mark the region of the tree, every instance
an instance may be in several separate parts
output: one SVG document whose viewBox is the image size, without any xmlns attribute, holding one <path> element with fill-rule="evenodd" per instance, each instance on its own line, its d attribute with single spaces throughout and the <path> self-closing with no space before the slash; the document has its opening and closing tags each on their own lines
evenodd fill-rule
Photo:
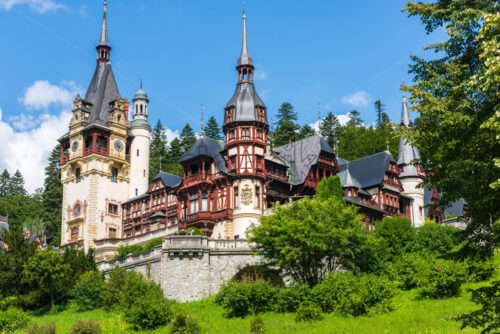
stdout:
<svg viewBox="0 0 500 334">
<path fill-rule="evenodd" d="M 316 135 L 316 133 L 314 129 L 309 125 L 305 124 L 307 125 L 302 126 L 296 138 L 296 140 L 298 140 L 302 139 Z"/>
<path fill-rule="evenodd" d="M 48 159 L 48 164 L 45 170 L 44 188 L 41 200 L 41 205 L 43 209 L 43 213 L 41 216 L 34 219 L 42 222 L 46 227 L 47 239 L 53 239 L 53 244 L 59 244 L 60 238 L 61 221 L 62 213 L 62 193 L 61 172 L 59 163 L 60 157 L 60 146 L 58 143 L 52 151 Z M 40 236 L 42 238 L 41 233 Z"/>
<path fill-rule="evenodd" d="M 255 244 L 255 252 L 267 260 L 272 265 L 278 266 L 284 273 L 300 283 L 304 283 L 313 286 L 320 282 L 327 273 L 341 268 L 350 269 L 355 269 L 357 264 L 364 260 L 359 259 L 361 255 L 367 259 L 367 253 L 364 246 L 367 240 L 367 236 L 362 227 L 363 215 L 358 215 L 356 207 L 348 205 L 336 196 L 328 196 L 313 200 L 307 197 L 294 202 L 286 207 L 278 205 L 274 207 L 271 215 L 261 217 L 259 226 L 253 226 L 249 232 L 249 241 Z M 330 182 L 325 179 L 319 184 Z"/>
<path fill-rule="evenodd" d="M 152 133 L 152 137 L 150 146 L 149 177 L 149 182 L 155 176 L 159 173 L 167 159 L 167 140 L 165 130 L 162 125 L 159 119 Z"/>
<path fill-rule="evenodd" d="M 222 141 L 224 138 L 222 134 L 221 135 L 221 130 L 214 116 L 211 116 L 208 121 L 206 126 L 204 130 L 204 134 L 208 137 L 214 139 Z"/>
<path fill-rule="evenodd" d="M 424 184 L 441 191 L 440 205 L 445 206 L 462 197 L 467 201 L 470 220 L 465 231 L 479 248 L 490 253 L 500 241 L 500 192 L 492 187 L 500 178 L 500 169 L 494 164 L 500 155 L 498 116 L 500 105 L 498 85 L 499 72 L 498 63 L 498 15 L 500 4 L 493 0 L 482 0 L 470 1 L 462 0 L 450 1 L 441 0 L 428 3 L 410 2 L 405 10 L 412 16 L 419 16 L 428 34 L 445 26 L 448 37 L 445 41 L 428 46 L 427 49 L 434 50 L 431 61 L 413 55 L 410 72 L 414 74 L 416 84 L 403 87 L 411 93 L 412 109 L 420 111 L 419 123 L 412 130 L 400 129 L 410 142 L 419 148 L 421 158 L 419 163 L 427 174 Z"/>
<path fill-rule="evenodd" d="M 3 173 L 0 176 L 0 199 L 3 199 L 7 197 L 8 191 L 8 186 L 10 178 L 10 175 L 7 169 L 4 169 Z"/>
<path fill-rule="evenodd" d="M 340 123 L 337 117 L 330 111 L 320 124 L 319 127 L 321 136 L 325 138 L 330 146 L 334 149 L 336 149 L 337 136 L 337 132 L 340 126 Z"/>
<path fill-rule="evenodd" d="M 353 110 L 348 113 L 349 120 L 347 124 L 347 126 L 352 126 L 357 127 L 361 126 L 363 121 L 362 120 L 360 117 L 360 113 L 356 110 Z"/>
<path fill-rule="evenodd" d="M 187 123 L 186 123 L 180 135 L 182 154 L 183 154 L 188 151 L 191 146 L 197 141 L 196 136 L 194 131 L 191 126 Z"/>
<path fill-rule="evenodd" d="M 9 182 L 7 188 L 7 192 L 8 196 L 13 196 L 26 195 L 26 191 L 24 187 L 24 183 L 25 183 L 24 179 L 20 171 L 16 169 L 16 172 L 10 177 Z"/>
<path fill-rule="evenodd" d="M 374 102 L 374 104 L 377 117 L 377 127 L 381 127 L 384 123 L 383 120 L 383 116 L 385 108 L 385 106 L 381 101 L 380 99 L 379 99 Z"/>
<path fill-rule="evenodd" d="M 402 217 L 395 216 L 393 217 L 385 217 L 382 221 L 378 222 L 374 233 L 386 241 L 388 253 L 393 257 L 403 254 L 403 253 L 411 251 L 415 243 L 415 239 L 416 231 L 410 220 Z"/>
<path fill-rule="evenodd" d="M 316 192 L 316 198 L 320 200 L 326 200 L 330 198 L 335 198 L 340 201 L 344 201 L 343 196 L 343 192 L 339 176 L 335 175 L 322 180 L 318 185 Z"/>
<path fill-rule="evenodd" d="M 276 128 L 274 132 L 274 145 L 277 146 L 285 145 L 291 141 L 295 141 L 297 137 L 297 131 L 301 127 L 295 122 L 298 118 L 297 114 L 294 110 L 293 105 L 288 102 L 284 102 L 278 110 L 277 119 L 277 124 Z"/>
<path fill-rule="evenodd" d="M 182 176 L 183 174 L 183 168 L 178 162 L 181 158 L 183 153 L 182 150 L 182 144 L 180 138 L 174 138 L 170 143 L 167 154 L 166 164 L 165 171 L 169 173 Z"/>
</svg>

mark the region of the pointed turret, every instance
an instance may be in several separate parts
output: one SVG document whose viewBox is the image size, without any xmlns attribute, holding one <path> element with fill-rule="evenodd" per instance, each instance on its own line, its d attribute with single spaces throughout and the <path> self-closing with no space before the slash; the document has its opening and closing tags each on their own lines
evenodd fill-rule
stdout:
<svg viewBox="0 0 500 334">
<path fill-rule="evenodd" d="M 96 48 L 98 52 L 98 54 L 97 58 L 98 62 L 105 62 L 109 61 L 109 55 L 111 48 L 108 41 L 107 17 L 107 1 L 105 0 L 104 5 L 104 10 L 102 22 L 100 39 L 99 43 Z"/>
<path fill-rule="evenodd" d="M 398 161 L 397 160 L 398 165 L 404 165 L 403 172 L 401 176 L 417 176 L 418 174 L 417 168 L 411 162 L 420 158 L 419 150 L 414 146 L 408 143 L 404 137 L 400 137 Z M 404 92 L 402 105 L 401 124 L 402 125 L 408 128 L 414 127 L 413 126 L 409 113 L 406 96 Z"/>
<path fill-rule="evenodd" d="M 246 11 L 244 7 L 243 12 L 243 19 L 242 40 L 242 48 L 240 56 L 238 59 L 238 66 L 247 65 L 253 66 L 253 61 L 249 54 L 248 47 L 247 37 L 246 18 Z"/>
</svg>

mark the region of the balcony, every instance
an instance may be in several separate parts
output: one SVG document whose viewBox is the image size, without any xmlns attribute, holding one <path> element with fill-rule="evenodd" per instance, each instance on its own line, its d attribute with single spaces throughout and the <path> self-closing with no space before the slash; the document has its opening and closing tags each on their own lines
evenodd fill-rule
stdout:
<svg viewBox="0 0 500 334">
<path fill-rule="evenodd" d="M 92 147 L 84 149 L 83 154 L 85 156 L 92 154 L 97 154 L 105 156 L 109 156 L 109 150 L 105 148 L 97 147 Z"/>
</svg>

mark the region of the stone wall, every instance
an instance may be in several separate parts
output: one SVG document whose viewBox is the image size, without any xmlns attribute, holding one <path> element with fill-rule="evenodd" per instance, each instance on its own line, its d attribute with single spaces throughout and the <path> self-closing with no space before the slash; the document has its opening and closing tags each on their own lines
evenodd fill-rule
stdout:
<svg viewBox="0 0 500 334">
<path fill-rule="evenodd" d="M 130 255 L 118 261 L 99 262 L 99 269 L 106 273 L 118 266 L 130 270 L 135 270 L 139 272 L 160 284 L 164 292 L 165 297 L 183 302 L 196 300 L 216 294 L 222 284 L 231 278 L 241 269 L 248 265 L 261 264 L 261 258 L 253 256 L 249 247 L 245 240 L 217 240 L 199 236 L 170 236 L 164 238 L 162 246 L 159 246 L 152 251 L 136 255 Z"/>
</svg>

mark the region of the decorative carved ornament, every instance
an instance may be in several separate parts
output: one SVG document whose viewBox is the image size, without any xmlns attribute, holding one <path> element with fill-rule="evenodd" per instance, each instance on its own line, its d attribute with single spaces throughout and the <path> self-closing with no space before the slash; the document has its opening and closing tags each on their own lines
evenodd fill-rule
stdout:
<svg viewBox="0 0 500 334">
<path fill-rule="evenodd" d="M 253 200 L 253 194 L 252 190 L 249 186 L 248 184 L 247 184 L 242 191 L 242 202 L 244 205 L 248 205 L 252 204 Z"/>
</svg>

